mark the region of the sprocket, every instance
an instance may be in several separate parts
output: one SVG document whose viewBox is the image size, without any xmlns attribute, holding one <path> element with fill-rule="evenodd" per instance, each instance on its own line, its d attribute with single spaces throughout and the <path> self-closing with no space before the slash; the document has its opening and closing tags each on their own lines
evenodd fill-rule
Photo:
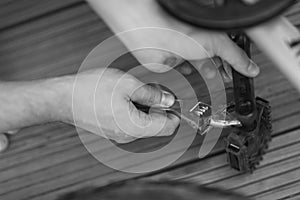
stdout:
<svg viewBox="0 0 300 200">
<path fill-rule="evenodd" d="M 229 135 L 225 140 L 226 145 L 227 159 L 231 167 L 237 170 L 245 173 L 254 171 L 259 163 L 263 158 L 263 156 L 268 148 L 269 144 L 271 140 L 272 127 L 271 120 L 271 108 L 268 101 L 258 97 L 257 96 L 256 100 L 258 115 L 258 119 L 256 122 L 256 128 L 251 131 L 247 131 L 242 128 L 235 127 Z"/>
</svg>

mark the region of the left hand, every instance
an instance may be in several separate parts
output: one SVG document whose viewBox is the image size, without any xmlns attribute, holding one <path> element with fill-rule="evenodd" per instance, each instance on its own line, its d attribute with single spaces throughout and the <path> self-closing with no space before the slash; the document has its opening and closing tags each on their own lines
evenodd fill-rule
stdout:
<svg viewBox="0 0 300 200">
<path fill-rule="evenodd" d="M 203 63 L 203 59 L 219 56 L 232 66 L 236 70 L 245 75 L 250 77 L 254 77 L 258 75 L 260 70 L 256 64 L 247 56 L 245 52 L 241 49 L 224 33 L 215 32 L 201 29 L 182 22 L 168 15 L 161 7 L 156 0 L 88 0 L 95 10 L 105 21 L 115 33 L 135 29 L 152 27 L 172 30 L 171 31 L 139 31 L 134 31 L 129 35 L 127 34 L 126 38 L 120 38 L 130 50 L 143 46 L 153 46 L 173 51 L 178 52 L 186 59 L 194 62 L 195 66 L 202 67 Z M 132 52 L 142 64 L 157 63 L 158 65 L 153 64 L 144 66 L 155 72 L 164 72 L 182 62 L 183 59 L 168 52 L 153 50 L 146 50 Z M 190 39 L 185 40 L 184 37 L 178 37 L 178 34 L 171 34 L 176 31 L 195 40 L 199 44 L 205 48 L 206 52 L 199 52 L 199 49 L 193 49 L 189 43 Z M 207 74 L 212 74 L 216 72 L 216 68 L 204 69 Z M 217 65 L 223 65 L 220 61 Z M 162 67 L 166 65 L 170 67 Z M 226 71 L 230 73 L 228 69 Z"/>
</svg>

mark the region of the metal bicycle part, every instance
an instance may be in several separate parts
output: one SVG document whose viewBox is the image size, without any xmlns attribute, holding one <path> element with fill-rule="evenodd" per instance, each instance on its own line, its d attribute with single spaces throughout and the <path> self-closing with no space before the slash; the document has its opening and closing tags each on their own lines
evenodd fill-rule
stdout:
<svg viewBox="0 0 300 200">
<path fill-rule="evenodd" d="M 268 102 L 260 98 L 256 98 L 256 104 L 258 113 L 258 117 L 255 129 L 248 131 L 242 128 L 233 128 L 229 136 L 225 140 L 225 146 L 227 154 L 227 159 L 231 167 L 237 170 L 245 173 L 248 172 L 252 173 L 257 167 L 262 159 L 268 148 L 270 142 L 272 138 L 271 135 L 272 131 L 271 116 L 271 109 Z"/>
<path fill-rule="evenodd" d="M 196 26 L 211 29 L 219 30 L 223 30 L 227 31 L 247 28 L 258 25 L 271 19 L 281 14 L 288 8 L 295 3 L 295 0 L 273 1 L 275 0 L 258 0 L 253 3 L 249 3 L 245 0 L 176 0 L 158 0 L 162 7 L 175 17 L 183 21 Z"/>
<path fill-rule="evenodd" d="M 234 101 L 232 113 L 242 123 L 242 127 L 238 128 L 233 128 L 229 136 L 225 140 L 226 144 L 225 147 L 227 154 L 227 159 L 230 166 L 235 169 L 244 173 L 251 172 L 256 168 L 265 152 L 271 139 L 272 126 L 271 121 L 271 109 L 268 101 L 258 97 L 255 97 L 254 84 L 253 79 L 245 76 L 233 70 Z M 238 33 L 229 35 L 235 43 L 246 52 L 249 57 L 251 57 L 250 46 L 250 40 L 242 33 Z"/>
<path fill-rule="evenodd" d="M 162 107 L 159 105 L 154 105 L 149 107 L 135 103 L 136 108 L 146 113 L 157 110 L 159 111 L 163 111 L 174 114 L 184 121 L 194 129 L 201 135 L 205 134 L 212 128 L 221 128 L 238 127 L 242 126 L 241 122 L 226 112 L 228 105 L 223 105 L 219 111 L 214 114 L 212 112 L 211 106 L 205 103 L 198 101 L 195 105 L 195 101 L 187 99 L 176 99 L 174 105 L 170 107 Z M 224 115 L 228 117 L 224 120 L 222 120 Z"/>
<path fill-rule="evenodd" d="M 243 29 L 258 25 L 270 20 L 280 15 L 288 8 L 296 2 L 295 0 L 276 1 L 272 0 L 257 0 L 252 2 L 244 0 L 175 0 L 158 0 L 162 7 L 175 17 L 183 21 L 198 27 L 226 31 L 232 40 L 251 57 L 250 52 L 250 39 L 243 33 Z M 255 97 L 254 83 L 253 79 L 245 76 L 233 70 L 234 101 L 233 112 L 237 120 L 241 122 L 242 127 L 233 127 L 230 134 L 226 139 L 226 150 L 229 164 L 233 168 L 243 172 L 252 172 L 262 158 L 262 156 L 266 150 L 271 139 L 272 126 L 271 121 L 271 109 L 268 102 L 260 98 Z M 293 45 L 298 45 L 297 40 Z"/>
</svg>

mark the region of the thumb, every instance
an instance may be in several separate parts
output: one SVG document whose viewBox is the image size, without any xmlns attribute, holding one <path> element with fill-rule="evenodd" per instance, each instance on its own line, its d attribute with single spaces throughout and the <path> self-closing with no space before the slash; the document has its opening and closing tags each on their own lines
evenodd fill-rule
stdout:
<svg viewBox="0 0 300 200">
<path fill-rule="evenodd" d="M 180 120 L 177 116 L 163 111 L 161 112 L 154 110 L 147 114 L 135 108 L 135 107 L 132 103 L 131 105 L 131 111 L 130 115 L 131 114 L 130 118 L 132 119 L 137 126 L 134 126 L 134 127 L 131 132 L 137 138 L 144 138 L 158 136 L 169 136 L 173 134 L 178 126 L 179 126 Z"/>
<path fill-rule="evenodd" d="M 13 135 L 19 132 L 19 130 L 13 130 L 11 131 L 7 131 L 7 134 L 12 135 Z"/>
<path fill-rule="evenodd" d="M 246 53 L 231 40 L 228 36 L 224 35 L 223 37 L 223 35 L 217 39 L 214 43 L 212 47 L 213 53 L 220 57 L 226 61 L 237 71 L 246 76 L 250 77 L 254 77 L 258 75 L 260 71 L 259 67 L 248 57 Z"/>
<path fill-rule="evenodd" d="M 144 85 L 135 90 L 131 97 L 131 100 L 140 104 L 148 106 L 152 106 L 171 107 L 175 102 L 175 97 L 171 94 L 165 91 L 159 89 L 150 85 Z"/>
</svg>

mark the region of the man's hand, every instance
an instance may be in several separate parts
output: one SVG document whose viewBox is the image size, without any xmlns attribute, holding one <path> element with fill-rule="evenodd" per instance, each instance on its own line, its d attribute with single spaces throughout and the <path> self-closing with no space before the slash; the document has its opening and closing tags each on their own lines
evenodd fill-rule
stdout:
<svg viewBox="0 0 300 200">
<path fill-rule="evenodd" d="M 50 122 L 60 121 L 71 124 L 75 124 L 78 127 L 120 143 L 125 143 L 133 141 L 139 138 L 158 136 L 167 136 L 173 134 L 180 122 L 179 118 L 174 115 L 161 112 L 151 112 L 148 114 L 138 110 L 133 103 L 134 102 L 151 107 L 152 105 L 166 107 L 173 106 L 175 99 L 170 93 L 164 93 L 160 90 L 144 84 L 132 76 L 114 69 L 99 69 L 95 70 L 86 71 L 77 75 L 67 76 L 37 81 L 0 83 L 0 104 L 3 105 L 0 109 L 0 133 L 25 127 Z M 0 149 L 2 144 L 0 140 Z"/>
<path fill-rule="evenodd" d="M 203 63 L 203 59 L 210 57 L 219 56 L 241 73 L 247 76 L 252 77 L 258 75 L 259 69 L 255 63 L 249 59 L 245 53 L 233 42 L 229 38 L 225 33 L 221 33 L 209 31 L 194 27 L 179 21 L 168 15 L 155 0 L 88 0 L 94 9 L 105 21 L 114 32 L 117 33 L 134 29 L 152 27 L 157 28 L 170 29 L 184 34 L 193 39 L 206 49 L 207 53 L 199 52 L 199 49 L 193 49 L 185 40 L 170 32 L 149 31 L 148 34 L 141 34 L 137 31 L 123 38 L 120 38 L 129 49 L 135 49 L 135 47 L 151 45 L 165 49 L 172 50 L 178 52 L 187 59 L 191 61 L 195 61 L 195 66 L 201 67 Z M 150 50 L 132 52 L 142 64 L 155 63 L 167 65 L 173 67 L 182 62 L 182 59 L 167 52 Z M 144 65 L 156 72 L 165 72 L 170 68 L 159 65 L 152 65 Z M 213 74 L 216 69 L 212 68 L 211 71 L 205 69 L 206 74 Z M 226 73 L 230 73 L 229 69 L 225 69 Z"/>
<path fill-rule="evenodd" d="M 71 86 L 75 83 L 73 98 L 73 108 L 70 110 L 70 104 L 63 106 L 69 108 L 66 112 L 65 122 L 73 123 L 73 115 L 76 126 L 120 143 L 125 143 L 133 141 L 138 138 L 142 138 L 158 136 L 167 136 L 172 135 L 180 122 L 179 118 L 174 115 L 165 113 L 153 112 L 147 114 L 139 110 L 134 106 L 133 102 L 148 106 L 159 105 L 163 107 L 169 107 L 173 105 L 175 101 L 173 95 L 164 93 L 160 90 L 151 86 L 144 84 L 132 76 L 115 69 L 99 69 L 97 70 L 87 71 L 78 75 L 73 83 L 74 77 L 70 77 L 70 81 L 66 91 L 70 96 Z"/>
</svg>

